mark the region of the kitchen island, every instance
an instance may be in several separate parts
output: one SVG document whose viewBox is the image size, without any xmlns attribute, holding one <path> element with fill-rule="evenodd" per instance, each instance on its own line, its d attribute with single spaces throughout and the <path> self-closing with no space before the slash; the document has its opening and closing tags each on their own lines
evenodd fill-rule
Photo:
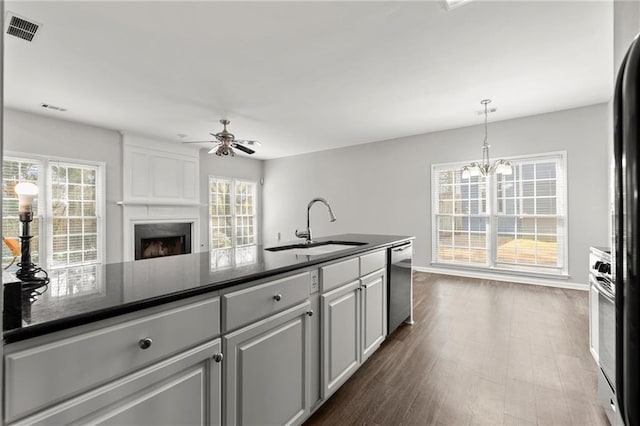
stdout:
<svg viewBox="0 0 640 426">
<path fill-rule="evenodd" d="M 49 287 L 33 304 L 23 307 L 20 327 L 5 330 L 5 423 L 19 424 L 84 422 L 211 424 L 301 423 L 356 371 L 362 363 L 377 349 L 386 336 L 387 248 L 413 237 L 358 234 L 345 234 L 318 240 L 357 242 L 364 244 L 325 254 L 303 255 L 280 251 L 271 252 L 258 247 L 254 263 L 233 262 L 225 268 L 213 267 L 210 253 L 199 253 L 100 266 L 87 270 L 70 269 L 53 273 Z"/>
</svg>

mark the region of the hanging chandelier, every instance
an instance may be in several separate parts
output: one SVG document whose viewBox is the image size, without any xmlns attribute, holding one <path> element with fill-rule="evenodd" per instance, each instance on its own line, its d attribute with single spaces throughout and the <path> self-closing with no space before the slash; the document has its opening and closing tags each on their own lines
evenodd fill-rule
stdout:
<svg viewBox="0 0 640 426">
<path fill-rule="evenodd" d="M 483 156 L 482 163 L 480 164 L 473 162 L 462 167 L 462 178 L 467 179 L 474 176 L 487 176 L 493 173 L 509 175 L 512 174 L 512 163 L 503 159 L 496 160 L 492 165 L 489 158 L 489 150 L 490 146 L 487 142 L 488 136 L 487 120 L 488 114 L 488 104 L 492 101 L 489 99 L 481 100 L 481 104 L 484 105 L 484 121 L 485 135 L 482 147 L 483 151 Z"/>
</svg>

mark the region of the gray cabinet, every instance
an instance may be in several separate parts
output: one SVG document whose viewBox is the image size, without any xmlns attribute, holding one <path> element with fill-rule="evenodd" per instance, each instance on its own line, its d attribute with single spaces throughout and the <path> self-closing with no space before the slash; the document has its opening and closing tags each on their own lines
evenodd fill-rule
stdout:
<svg viewBox="0 0 640 426">
<path fill-rule="evenodd" d="M 358 280 L 350 282 L 321 295 L 322 325 L 322 397 L 326 399 L 350 377 L 369 356 L 374 353 L 385 339 L 387 323 L 386 286 L 386 269 L 382 268 Z"/>
<path fill-rule="evenodd" d="M 4 425 L 52 424 L 166 425 L 280 425 L 301 423 L 350 377 L 378 348 L 386 336 L 387 314 L 386 249 L 317 266 L 317 270 L 294 271 L 278 276 L 236 286 L 208 295 L 203 295 L 7 345 L 4 354 Z"/>
<path fill-rule="evenodd" d="M 213 341 L 203 344 L 146 368 L 47 409 L 11 425 L 31 425 L 35 424 L 50 425 L 74 424 L 126 425 L 221 425 L 221 387 L 220 338 Z"/>
<path fill-rule="evenodd" d="M 361 362 L 364 362 L 370 355 L 374 353 L 386 337 L 387 317 L 387 304 L 386 299 L 387 295 L 386 286 L 386 268 L 367 276 L 362 278 L 361 283 L 362 317 L 362 351 Z"/>
<path fill-rule="evenodd" d="M 89 395 L 103 385 L 110 386 L 117 379 L 135 374 L 147 366 L 162 366 L 164 360 L 204 342 L 211 341 L 220 334 L 220 298 L 216 297 L 203 299 L 192 301 L 183 301 L 161 308 L 135 313 L 133 318 L 119 322 L 117 318 L 103 321 L 5 346 L 5 363 L 4 422 L 9 423 L 32 415 L 78 395 Z M 150 341 L 148 346 L 141 346 L 144 340 Z"/>
<path fill-rule="evenodd" d="M 322 322 L 322 346 L 323 350 L 322 381 L 322 397 L 326 399 L 338 388 L 356 371 L 360 364 L 360 281 L 354 281 L 322 295 L 321 296 Z"/>
<path fill-rule="evenodd" d="M 310 370 L 309 359 L 310 331 L 309 318 L 313 313 L 310 309 L 310 303 L 307 301 L 298 305 L 224 336 L 223 343 L 225 356 L 224 371 L 225 417 L 223 422 L 227 425 L 281 425 L 300 422 L 307 416 L 309 408 L 309 382 Z"/>
</svg>

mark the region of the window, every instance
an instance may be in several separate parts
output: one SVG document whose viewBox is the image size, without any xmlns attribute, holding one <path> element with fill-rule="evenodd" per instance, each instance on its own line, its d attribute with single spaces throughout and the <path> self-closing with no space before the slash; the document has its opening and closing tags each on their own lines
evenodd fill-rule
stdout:
<svg viewBox="0 0 640 426">
<path fill-rule="evenodd" d="M 257 253 L 256 199 L 256 182 L 243 181 L 209 176 L 210 222 L 210 238 L 211 268 L 218 268 L 255 262 Z"/>
<path fill-rule="evenodd" d="M 3 237 L 16 238 L 20 235 L 20 224 L 17 217 L 17 197 L 14 192 L 15 184 L 20 181 L 30 181 L 38 185 L 39 193 L 34 210 L 34 219 L 30 232 L 41 237 L 32 239 L 32 258 L 35 263 L 43 264 L 48 269 L 61 267 L 97 264 L 102 262 L 102 228 L 104 201 L 102 164 L 70 161 L 61 161 L 33 156 L 32 158 L 4 157 L 3 166 Z M 3 246 L 3 264 L 8 264 L 13 257 Z"/>
<path fill-rule="evenodd" d="M 461 171 L 462 164 L 433 165 L 433 230 L 434 240 L 433 259 L 435 263 L 561 274 L 566 274 L 566 172 L 564 152 L 545 155 L 512 158 L 513 171 L 511 175 L 495 174 L 488 177 L 477 176 L 463 179 Z"/>
<path fill-rule="evenodd" d="M 18 198 L 15 192 L 15 187 L 18 182 L 30 182 L 38 185 L 41 167 L 39 161 L 22 158 L 13 158 L 5 157 L 3 164 L 3 191 L 2 208 L 3 212 L 2 232 L 2 236 L 6 238 L 18 238 L 21 233 L 21 226 L 18 216 Z M 33 221 L 31 224 L 31 233 L 33 237 L 31 241 L 31 250 L 32 261 L 37 264 L 39 263 L 40 245 L 39 233 L 40 221 L 39 215 L 40 209 L 38 203 L 34 203 L 33 208 Z M 2 265 L 9 265 L 14 257 L 14 256 L 4 243 L 2 246 Z"/>
<path fill-rule="evenodd" d="M 47 211 L 51 219 L 48 223 L 49 228 L 47 234 L 52 236 L 50 246 L 51 259 L 49 263 L 52 267 L 79 264 L 95 263 L 98 259 L 98 220 L 96 184 L 99 167 L 64 163 L 56 163 L 49 166 L 51 203 Z"/>
</svg>

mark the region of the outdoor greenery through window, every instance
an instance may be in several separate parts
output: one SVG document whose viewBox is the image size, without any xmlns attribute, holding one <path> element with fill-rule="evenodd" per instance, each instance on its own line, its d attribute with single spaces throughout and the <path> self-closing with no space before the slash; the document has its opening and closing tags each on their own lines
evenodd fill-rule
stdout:
<svg viewBox="0 0 640 426">
<path fill-rule="evenodd" d="M 255 262 L 257 253 L 256 200 L 256 183 L 210 176 L 209 180 L 210 208 L 210 238 L 211 268 L 219 268 Z"/>
<path fill-rule="evenodd" d="M 433 221 L 433 262 L 438 263 L 562 274 L 566 274 L 566 175 L 564 153 L 512 158 L 513 170 L 512 175 L 496 174 L 486 177 L 478 176 L 462 179 L 461 164 L 434 165 L 432 169 Z"/>
<path fill-rule="evenodd" d="M 102 165 L 60 161 L 43 158 L 22 158 L 6 156 L 3 162 L 3 237 L 17 240 L 21 232 L 21 226 L 17 215 L 18 205 L 14 189 L 17 182 L 28 181 L 38 185 L 39 192 L 34 208 L 34 218 L 30 231 L 34 237 L 31 244 L 32 260 L 46 269 L 97 264 L 102 262 L 102 245 L 103 195 L 101 172 Z M 14 256 L 3 244 L 3 264 L 7 265 Z"/>
</svg>

